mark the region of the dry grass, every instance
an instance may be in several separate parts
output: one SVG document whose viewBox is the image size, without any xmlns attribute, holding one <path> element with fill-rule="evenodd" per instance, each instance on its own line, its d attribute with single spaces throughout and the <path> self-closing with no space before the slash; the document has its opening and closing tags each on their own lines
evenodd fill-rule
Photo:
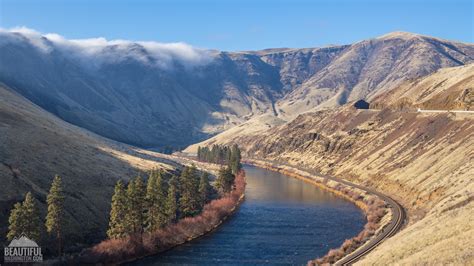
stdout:
<svg viewBox="0 0 474 266">
<path fill-rule="evenodd" d="M 220 139 L 219 135 L 214 138 L 218 144 L 237 143 L 246 157 L 260 158 L 287 163 L 294 166 L 313 169 L 324 174 L 329 174 L 371 187 L 389 195 L 403 205 L 408 211 L 408 223 L 403 230 L 384 242 L 364 258 L 360 263 L 372 265 L 423 262 L 423 264 L 474 264 L 474 253 L 471 248 L 474 235 L 474 223 L 472 223 L 472 197 L 474 193 L 474 116 L 453 114 L 421 114 L 414 112 L 401 112 L 394 110 L 355 110 L 349 107 L 305 114 L 284 125 L 250 135 L 235 135 L 225 140 Z M 397 91 L 421 104 L 427 103 L 434 104 L 445 95 L 449 95 L 445 108 L 451 108 L 461 92 L 473 86 L 472 65 L 440 71 L 439 75 L 445 76 L 448 80 L 444 83 L 436 77 L 428 77 L 417 85 L 416 82 Z"/>
<path fill-rule="evenodd" d="M 64 244 L 66 252 L 74 252 L 99 241 L 105 237 L 105 229 L 107 225 L 107 214 L 110 209 L 110 199 L 117 179 L 125 179 L 152 168 L 161 168 L 172 170 L 170 166 L 162 162 L 158 153 L 153 153 L 147 158 L 143 158 L 133 152 L 133 147 L 108 140 L 90 132 L 63 121 L 6 88 L 0 85 L 0 180 L 2 184 L 0 188 L 0 245 L 4 244 L 9 214 L 15 202 L 22 200 L 26 192 L 30 191 L 38 201 L 43 217 L 46 211 L 46 196 L 55 173 L 61 175 L 64 183 L 66 196 L 66 218 L 67 222 L 64 233 Z"/>
</svg>

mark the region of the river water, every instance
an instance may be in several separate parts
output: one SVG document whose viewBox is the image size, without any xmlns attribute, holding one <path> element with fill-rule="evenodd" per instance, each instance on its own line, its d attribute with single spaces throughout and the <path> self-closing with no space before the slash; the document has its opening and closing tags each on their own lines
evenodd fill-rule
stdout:
<svg viewBox="0 0 474 266">
<path fill-rule="evenodd" d="M 355 235 L 362 230 L 365 223 L 364 214 L 353 204 L 305 182 L 279 173 L 251 166 L 245 165 L 247 183 L 246 198 L 239 210 L 213 233 L 180 246 L 161 254 L 143 259 L 133 264 L 140 265 L 174 265 L 178 264 L 195 265 L 250 265 L 263 264 L 272 265 L 279 264 L 306 265 L 307 261 L 326 254 L 329 249 L 337 247 L 346 239 Z"/>
</svg>

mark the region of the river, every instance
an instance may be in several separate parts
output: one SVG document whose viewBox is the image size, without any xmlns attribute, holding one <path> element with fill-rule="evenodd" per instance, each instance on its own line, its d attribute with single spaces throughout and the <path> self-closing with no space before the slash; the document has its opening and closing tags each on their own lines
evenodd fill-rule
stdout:
<svg viewBox="0 0 474 266">
<path fill-rule="evenodd" d="M 332 248 L 338 247 L 345 239 L 353 236 L 363 229 L 365 218 L 363 214 L 355 205 L 332 194 L 300 180 L 275 172 L 251 166 L 245 165 L 247 183 L 246 192 L 246 198 L 237 212 L 215 231 L 208 235 L 177 247 L 169 251 L 137 261 L 135 265 L 174 265 L 178 264 L 197 265 L 247 265 L 266 264 L 270 265 L 279 264 L 305 265 L 308 260 L 324 255 Z"/>
</svg>

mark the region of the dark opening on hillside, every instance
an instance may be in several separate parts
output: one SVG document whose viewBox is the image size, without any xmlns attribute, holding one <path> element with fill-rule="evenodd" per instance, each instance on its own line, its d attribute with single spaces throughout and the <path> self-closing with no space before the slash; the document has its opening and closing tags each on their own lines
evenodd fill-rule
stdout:
<svg viewBox="0 0 474 266">
<path fill-rule="evenodd" d="M 353 106 L 358 109 L 369 109 L 370 104 L 364 100 L 361 99 L 356 102 L 355 102 Z"/>
</svg>

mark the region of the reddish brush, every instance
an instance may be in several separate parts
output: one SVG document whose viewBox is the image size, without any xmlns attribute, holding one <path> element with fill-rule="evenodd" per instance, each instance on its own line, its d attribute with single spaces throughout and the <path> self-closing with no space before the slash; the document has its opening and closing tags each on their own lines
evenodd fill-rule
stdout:
<svg viewBox="0 0 474 266">
<path fill-rule="evenodd" d="M 384 201 L 377 198 L 372 198 L 364 202 L 368 205 L 367 212 L 367 222 L 364 227 L 364 230 L 362 231 L 356 236 L 350 239 L 346 239 L 341 246 L 337 249 L 332 249 L 323 257 L 308 262 L 308 265 L 329 265 L 334 263 L 341 259 L 346 255 L 354 251 L 359 247 L 365 243 L 370 237 L 374 235 L 376 231 L 379 226 L 380 221 L 386 213 L 386 204 Z M 343 189 L 342 186 L 336 186 L 338 190 L 342 192 L 354 200 L 362 200 L 363 197 L 359 194 L 348 189 Z"/>
<path fill-rule="evenodd" d="M 212 201 L 205 205 L 201 213 L 194 217 L 188 217 L 180 220 L 176 223 L 151 233 L 145 233 L 141 235 L 128 236 L 122 239 L 111 239 L 105 240 L 91 248 L 82 252 L 78 259 L 78 263 L 118 263 L 128 261 L 150 255 L 156 254 L 180 244 L 188 240 L 199 236 L 211 231 L 214 227 L 218 226 L 221 221 L 231 214 L 239 202 L 245 190 L 245 172 L 241 171 L 236 175 L 234 188 L 231 192 L 218 199 Z"/>
</svg>

